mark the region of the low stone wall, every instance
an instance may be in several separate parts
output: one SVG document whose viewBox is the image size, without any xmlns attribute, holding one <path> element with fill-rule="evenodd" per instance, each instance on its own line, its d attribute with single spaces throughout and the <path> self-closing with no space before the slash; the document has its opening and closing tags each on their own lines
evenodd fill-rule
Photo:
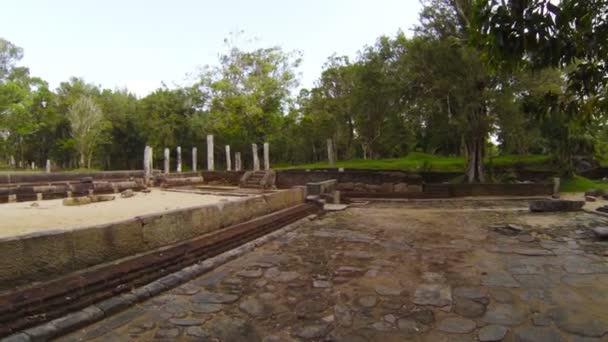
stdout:
<svg viewBox="0 0 608 342">
<path fill-rule="evenodd" d="M 235 186 L 239 185 L 240 180 L 243 175 L 246 171 L 203 171 L 199 172 L 204 179 L 205 183 L 210 184 L 216 184 L 235 185 Z"/>
<path fill-rule="evenodd" d="M 486 196 L 549 196 L 553 194 L 553 184 L 547 183 L 532 183 L 528 184 L 440 184 L 442 185 L 434 184 L 428 186 L 436 189 L 440 186 L 446 188 L 450 197 Z"/>
<path fill-rule="evenodd" d="M 46 173 L 37 173 L 31 172 L 0 174 L 0 185 L 11 184 L 45 183 L 74 182 L 79 182 L 83 179 L 87 178 L 95 181 L 99 180 L 112 181 L 129 179 L 134 178 L 143 178 L 143 170 L 136 170 L 132 171 L 114 171 L 92 172 L 68 172 Z"/>
<path fill-rule="evenodd" d="M 0 239 L 0 290 L 11 288 L 36 281 L 41 281 L 98 264 L 114 260 L 171 244 L 208 233 L 282 209 L 304 203 L 304 188 L 295 188 L 269 193 L 262 196 L 246 198 L 231 202 L 220 203 L 136 217 L 128 220 L 107 224 L 68 230 L 56 230 Z"/>
<path fill-rule="evenodd" d="M 351 170 L 339 171 L 336 169 L 323 169 L 310 171 L 300 170 L 286 170 L 277 172 L 277 187 L 282 188 L 286 188 L 297 185 L 304 185 L 308 183 L 317 183 L 333 179 L 337 180 L 336 190 L 344 191 L 367 192 L 418 192 L 422 191 L 423 179 L 419 175 L 401 171 L 375 171 L 367 170 L 359 171 Z"/>
</svg>

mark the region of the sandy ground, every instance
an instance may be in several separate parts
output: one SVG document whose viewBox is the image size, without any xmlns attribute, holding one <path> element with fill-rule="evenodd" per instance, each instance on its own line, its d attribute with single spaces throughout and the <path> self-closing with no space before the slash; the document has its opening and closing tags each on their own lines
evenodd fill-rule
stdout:
<svg viewBox="0 0 608 342">
<path fill-rule="evenodd" d="M 241 197 L 206 195 L 171 192 L 154 189 L 149 193 L 136 193 L 134 197 L 123 199 L 119 194 L 115 195 L 116 199 L 112 201 L 95 203 L 81 206 L 62 206 L 62 199 L 54 200 L 47 200 L 35 202 L 25 202 L 5 204 L 0 204 L 0 237 L 4 237 L 25 234 L 44 230 L 57 229 L 66 229 L 115 222 L 138 216 L 177 209 L 191 207 L 224 201 L 235 201 Z M 31 204 L 38 203 L 37 207 Z"/>
</svg>

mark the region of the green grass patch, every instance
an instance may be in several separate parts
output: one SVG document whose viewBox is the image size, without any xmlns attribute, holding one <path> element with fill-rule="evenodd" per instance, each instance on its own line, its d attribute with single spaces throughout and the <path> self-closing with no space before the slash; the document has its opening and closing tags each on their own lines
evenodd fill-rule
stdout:
<svg viewBox="0 0 608 342">
<path fill-rule="evenodd" d="M 562 179 L 560 188 L 560 192 L 583 192 L 594 189 L 608 189 L 608 183 L 603 182 L 599 181 L 595 181 L 584 177 L 575 175 L 573 178 L 566 179 Z"/>
<path fill-rule="evenodd" d="M 465 167 L 465 161 L 463 157 L 453 157 L 441 156 L 417 152 L 412 152 L 405 157 L 400 158 L 369 160 L 358 159 L 345 161 L 338 161 L 335 167 L 361 169 L 396 170 L 425 171 L 462 172 Z M 551 156 L 541 155 L 520 156 L 516 155 L 507 155 L 492 158 L 491 164 L 500 167 L 505 167 L 524 168 L 537 170 L 548 169 Z M 292 166 L 286 165 L 275 165 L 274 168 L 279 169 L 304 169 L 327 168 L 329 164 L 325 161 L 316 163 Z"/>
</svg>

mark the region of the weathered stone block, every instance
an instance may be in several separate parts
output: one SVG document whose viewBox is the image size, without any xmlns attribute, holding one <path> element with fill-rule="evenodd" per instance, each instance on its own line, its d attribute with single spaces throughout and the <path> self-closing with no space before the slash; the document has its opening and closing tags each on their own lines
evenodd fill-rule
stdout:
<svg viewBox="0 0 608 342">
<path fill-rule="evenodd" d="M 403 193 L 408 192 L 408 184 L 404 183 L 398 183 L 394 185 L 394 192 Z"/>
<path fill-rule="evenodd" d="M 576 211 L 581 210 L 585 203 L 584 201 L 557 200 L 538 200 L 529 202 L 529 210 L 533 212 L 544 212 L 567 211 Z"/>
<path fill-rule="evenodd" d="M 352 191 L 356 188 L 355 187 L 354 183 L 350 182 L 346 182 L 344 183 L 339 183 L 337 184 L 337 188 L 338 190 L 347 191 Z"/>
<path fill-rule="evenodd" d="M 6 238 L 0 238 L 0 288 L 13 287 L 16 285 L 14 281 L 15 279 L 19 279 L 27 269 L 29 260 L 25 259 L 23 243 L 19 237 L 10 237 Z"/>
<path fill-rule="evenodd" d="M 71 240 L 68 234 L 62 230 L 53 230 L 30 234 L 22 237 L 23 247 L 23 255 L 30 265 L 27 270 L 29 274 L 35 278 L 40 275 L 44 276 L 61 274 L 72 269 L 73 255 L 73 250 Z"/>
<path fill-rule="evenodd" d="M 410 192 L 422 192 L 423 190 L 423 189 L 422 185 L 420 185 L 408 184 L 407 191 Z"/>
<path fill-rule="evenodd" d="M 394 191 L 394 187 L 393 183 L 383 183 L 380 187 L 379 191 L 382 192 L 387 192 L 391 193 Z"/>
</svg>

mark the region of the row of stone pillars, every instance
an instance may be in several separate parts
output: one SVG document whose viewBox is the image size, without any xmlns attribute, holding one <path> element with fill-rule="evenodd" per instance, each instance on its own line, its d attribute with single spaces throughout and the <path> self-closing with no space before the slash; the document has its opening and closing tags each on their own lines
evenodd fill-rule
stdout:
<svg viewBox="0 0 608 342">
<path fill-rule="evenodd" d="M 234 153 L 234 170 L 232 166 L 231 150 L 230 145 L 225 145 L 226 161 L 226 171 L 242 171 L 241 153 L 239 152 Z M 214 148 L 213 135 L 207 135 L 207 167 L 208 171 L 215 171 L 214 158 Z M 146 146 L 144 152 L 144 171 L 146 175 L 151 175 L 152 169 L 152 160 L 153 152 L 151 147 Z M 258 148 L 257 144 L 252 144 L 253 162 L 253 171 L 260 171 L 260 163 L 258 153 Z M 269 143 L 263 143 L 264 167 L 265 171 L 270 169 Z M 164 148 L 164 173 L 170 173 L 170 148 Z M 177 173 L 182 172 L 182 150 L 180 146 L 176 147 L 177 157 L 177 165 L 176 169 Z M 192 147 L 192 171 L 197 172 L 197 147 Z"/>
<path fill-rule="evenodd" d="M 17 164 L 14 157 L 11 154 L 9 162 L 10 167 L 14 169 L 17 168 Z M 50 159 L 47 159 L 46 162 L 45 169 L 46 173 L 50 173 L 51 171 L 52 164 Z M 25 167 L 26 169 L 29 165 L 30 166 L 32 170 L 36 170 L 38 168 L 35 162 L 27 162 L 25 163 Z M 24 168 L 24 163 L 21 161 L 19 161 L 19 168 Z"/>
</svg>

